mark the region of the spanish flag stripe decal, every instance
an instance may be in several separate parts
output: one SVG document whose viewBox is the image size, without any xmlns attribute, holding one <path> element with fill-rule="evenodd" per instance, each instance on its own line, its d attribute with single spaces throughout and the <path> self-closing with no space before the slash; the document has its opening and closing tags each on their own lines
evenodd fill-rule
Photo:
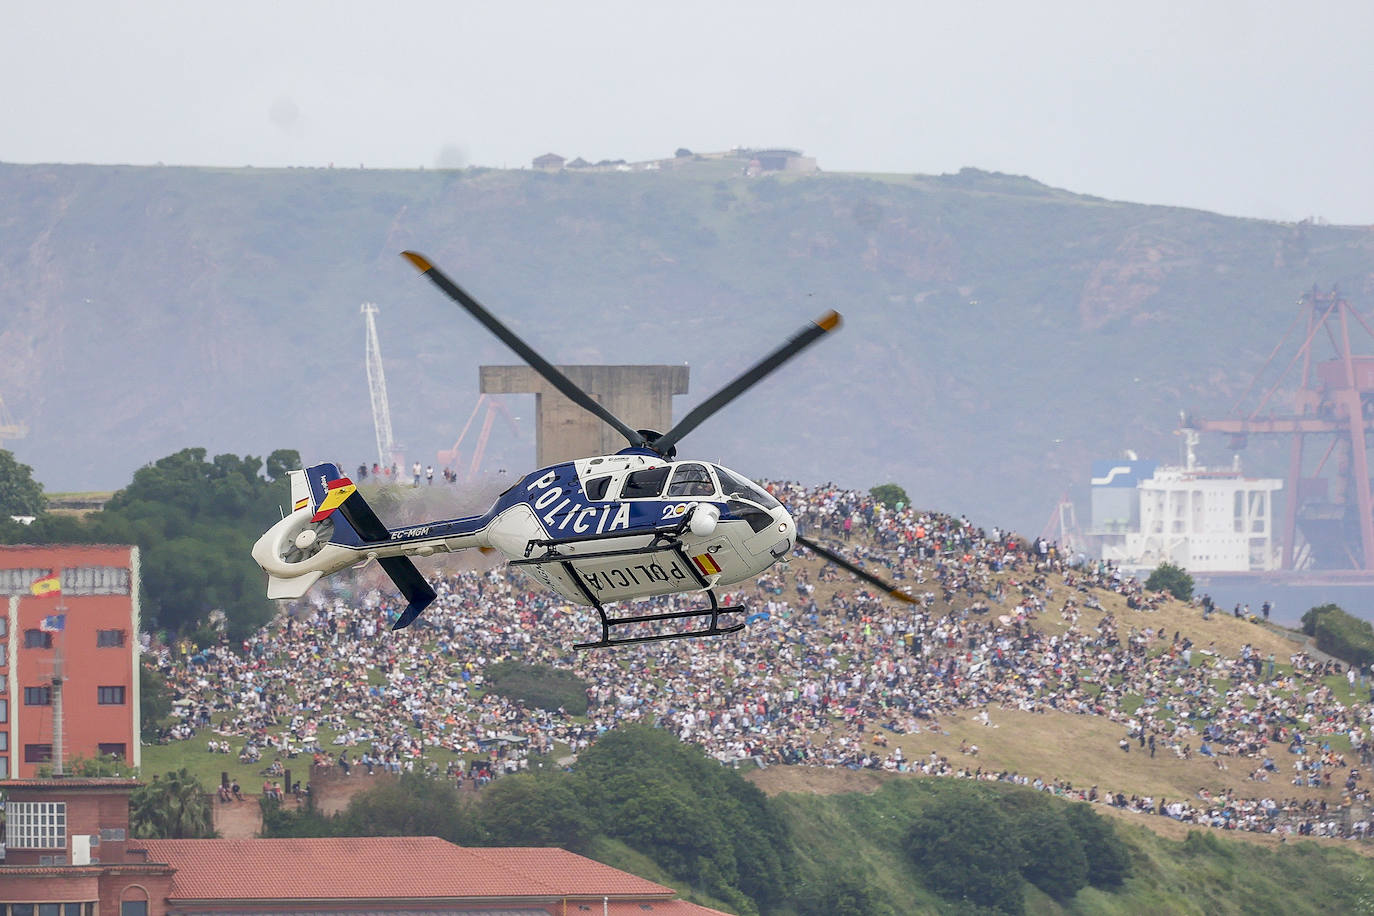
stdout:
<svg viewBox="0 0 1374 916">
<path fill-rule="evenodd" d="M 721 568 L 708 553 L 692 557 L 694 563 L 704 576 L 711 576 L 721 573 Z"/>
<path fill-rule="evenodd" d="M 346 479 L 341 479 L 344 485 L 334 486 L 338 481 L 332 482 L 324 499 L 320 505 L 317 512 L 312 518 L 312 522 L 317 522 L 326 518 L 331 514 L 350 496 L 356 491 L 356 487 Z"/>
</svg>

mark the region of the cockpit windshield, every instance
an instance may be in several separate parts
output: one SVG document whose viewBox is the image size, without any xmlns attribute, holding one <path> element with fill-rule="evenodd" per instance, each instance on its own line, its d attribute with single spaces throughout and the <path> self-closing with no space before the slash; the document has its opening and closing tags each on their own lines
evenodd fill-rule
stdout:
<svg viewBox="0 0 1374 916">
<path fill-rule="evenodd" d="M 720 466 L 714 466 L 722 487 L 727 498 L 735 497 L 752 501 L 767 509 L 772 509 L 780 506 L 780 502 L 760 486 Z"/>
</svg>

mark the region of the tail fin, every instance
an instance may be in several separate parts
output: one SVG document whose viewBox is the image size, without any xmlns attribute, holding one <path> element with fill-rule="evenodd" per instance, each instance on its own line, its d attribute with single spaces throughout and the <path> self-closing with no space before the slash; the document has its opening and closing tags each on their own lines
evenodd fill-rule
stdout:
<svg viewBox="0 0 1374 916">
<path fill-rule="evenodd" d="M 305 475 L 316 512 L 316 521 L 334 514 L 342 517 L 335 525 L 332 541 L 354 547 L 390 541 L 390 533 L 353 484 L 332 462 L 311 467 Z M 393 629 L 401 629 L 413 622 L 436 598 L 435 592 L 407 556 L 380 557 L 377 561 L 409 603 L 393 625 Z M 293 477 L 293 500 L 295 496 L 295 481 Z"/>
</svg>

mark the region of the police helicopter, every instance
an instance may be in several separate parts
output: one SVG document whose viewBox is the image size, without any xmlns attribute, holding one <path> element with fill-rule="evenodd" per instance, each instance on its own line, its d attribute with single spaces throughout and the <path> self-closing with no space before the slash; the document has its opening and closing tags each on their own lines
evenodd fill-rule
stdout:
<svg viewBox="0 0 1374 916">
<path fill-rule="evenodd" d="M 392 629 L 409 626 L 437 596 L 411 559 L 467 549 L 496 550 L 548 589 L 571 602 L 597 609 L 601 638 L 574 646 L 583 649 L 663 639 L 715 636 L 740 631 L 744 622 L 722 622 L 722 616 L 743 611 L 742 606 L 721 606 L 717 590 L 758 576 L 800 544 L 901 601 L 914 600 L 893 586 L 801 534 L 789 513 L 768 491 L 742 475 L 713 463 L 676 458 L 676 442 L 794 355 L 841 324 L 833 310 L 808 325 L 693 410 L 666 433 L 633 429 L 568 379 L 424 257 L 410 250 L 402 254 L 439 288 L 512 349 L 558 391 L 623 434 L 629 445 L 614 455 L 583 458 L 530 472 L 502 494 L 485 514 L 391 529 L 381 522 L 352 481 L 330 462 L 290 472 L 292 510 L 258 539 L 251 555 L 268 575 L 268 598 L 299 599 L 322 577 L 375 559 L 408 602 Z M 683 592 L 701 592 L 709 604 L 693 610 L 611 616 L 606 605 Z M 659 623 L 688 628 L 645 634 L 634 625 Z"/>
</svg>

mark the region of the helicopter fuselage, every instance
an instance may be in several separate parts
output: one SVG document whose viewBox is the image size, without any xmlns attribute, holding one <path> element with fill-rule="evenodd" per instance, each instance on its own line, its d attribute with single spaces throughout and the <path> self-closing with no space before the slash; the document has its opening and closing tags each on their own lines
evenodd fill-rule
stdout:
<svg viewBox="0 0 1374 916">
<path fill-rule="evenodd" d="M 581 459 L 531 472 L 503 493 L 486 514 L 384 530 L 387 538 L 365 538 L 344 524 L 332 529 L 316 552 L 303 555 L 319 535 L 310 525 L 327 499 L 331 483 L 342 479 L 334 465 L 320 465 L 299 473 L 309 493 L 309 499 L 295 497 L 296 509 L 263 535 L 253 550 L 255 560 L 270 574 L 276 597 L 295 597 L 320 577 L 366 560 L 393 557 L 426 557 L 471 548 L 494 548 L 546 588 L 577 604 L 594 606 L 680 592 L 703 590 L 751 579 L 791 552 L 797 530 L 787 510 L 762 488 L 728 469 L 702 461 L 669 461 L 647 450 L 630 448 L 615 455 Z"/>
</svg>

